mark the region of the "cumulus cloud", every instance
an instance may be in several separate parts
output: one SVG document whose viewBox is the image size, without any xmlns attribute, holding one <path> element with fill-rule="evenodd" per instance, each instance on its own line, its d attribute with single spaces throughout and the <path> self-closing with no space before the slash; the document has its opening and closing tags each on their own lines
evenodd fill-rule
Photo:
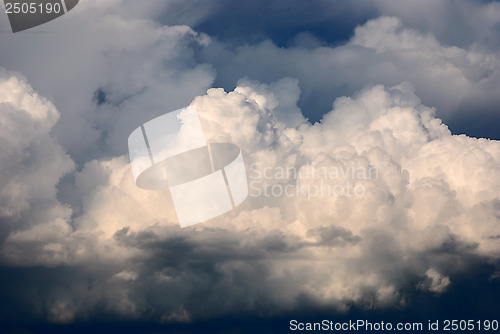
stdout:
<svg viewBox="0 0 500 334">
<path fill-rule="evenodd" d="M 198 33 L 187 26 L 161 26 L 153 21 L 144 19 L 144 10 L 153 10 L 159 2 L 152 2 L 141 11 L 131 1 L 85 1 L 78 5 L 66 20 L 67 15 L 44 26 L 52 32 L 47 34 L 26 33 L 20 36 L 4 36 L 0 56 L 3 67 L 22 71 L 36 90 L 53 99 L 61 115 L 60 120 L 53 130 L 55 136 L 81 167 L 90 159 L 106 156 L 110 157 L 122 154 L 126 151 L 127 136 L 137 125 L 169 111 L 185 106 L 196 96 L 204 93 L 213 81 L 214 73 L 210 65 L 197 62 L 194 58 L 194 51 L 207 45 L 211 41 L 207 35 Z M 36 60 L 17 56 L 33 53 L 30 48 L 37 44 L 39 48 Z"/>
<path fill-rule="evenodd" d="M 476 262 L 494 261 L 500 254 L 500 145 L 499 141 L 453 134 L 438 116 L 449 117 L 465 103 L 497 103 L 498 59 L 494 51 L 474 45 L 450 46 L 434 35 L 395 17 L 382 17 L 361 24 L 343 46 L 326 46 L 312 35 L 302 34 L 286 49 L 268 40 L 258 44 L 230 45 L 185 26 L 161 26 L 148 18 L 163 7 L 156 1 L 140 8 L 128 1 L 86 1 L 75 8 L 69 21 L 67 15 L 45 27 L 59 31 L 53 34 L 25 34 L 15 39 L 7 36 L 0 53 L 4 67 L 22 70 L 31 83 L 20 74 L 0 71 L 0 212 L 1 268 L 36 270 L 46 279 L 44 293 L 37 293 L 38 275 L 21 274 L 24 292 L 17 295 L 2 290 L 12 307 L 28 317 L 59 323 L 100 318 L 153 320 L 159 322 L 186 322 L 238 314 L 278 315 L 312 305 L 345 312 L 352 305 L 362 308 L 403 307 L 411 302 L 415 290 L 443 294 Z M 145 121 L 190 103 L 197 108 L 208 142 L 232 142 L 242 149 L 251 191 L 248 199 L 234 212 L 190 228 L 180 229 L 169 192 L 141 190 L 134 183 L 126 153 L 126 139 L 130 132 Z M 30 45 L 39 45 L 44 65 L 11 55 L 29 55 Z M 9 270 L 2 280 L 16 281 Z M 210 88 L 214 83 L 235 89 Z M 319 122 L 307 122 L 313 115 Z"/>
<path fill-rule="evenodd" d="M 215 88 L 194 100 L 208 141 L 234 143 L 242 148 L 250 181 L 261 187 L 264 181 L 281 186 L 294 183 L 294 176 L 266 178 L 259 170 L 268 167 L 275 171 L 280 167 L 302 172 L 296 175 L 304 193 L 287 196 L 250 196 L 237 211 L 188 229 L 179 229 L 169 193 L 143 190 L 135 186 L 126 156 L 89 162 L 75 177 L 74 187 L 82 201 L 81 212 L 71 218 L 71 228 L 39 223 L 10 234 L 4 242 L 2 255 L 10 264 L 49 266 L 60 264 L 85 268 L 93 262 L 91 295 L 82 297 L 88 282 L 68 275 L 72 293 L 59 295 L 50 303 L 49 320 L 57 322 L 72 321 L 96 308 L 102 298 L 107 300 L 107 314 L 169 322 L 188 321 L 225 315 L 258 312 L 270 315 L 300 308 L 300 300 L 306 298 L 319 305 L 334 307 L 341 311 L 353 303 L 362 307 L 375 307 L 404 305 L 412 288 L 444 293 L 455 275 L 467 270 L 469 264 L 463 254 L 474 254 L 485 259 L 498 257 L 499 211 L 500 145 L 497 141 L 452 135 L 433 110 L 422 104 L 408 82 L 388 89 L 382 86 L 368 87 L 354 96 L 338 98 L 332 109 L 319 123 L 311 124 L 298 117 L 288 126 L 282 112 L 299 112 L 293 106 L 300 94 L 296 80 L 286 78 L 269 86 L 244 79 L 232 93 Z M 320 187 L 321 182 L 332 186 L 350 183 L 363 189 L 361 197 L 320 192 L 310 197 L 314 185 Z M 378 170 L 371 178 L 357 175 L 312 177 L 307 172 L 371 168 Z"/>
<path fill-rule="evenodd" d="M 161 21 L 162 14 L 169 23 L 198 25 L 187 18 L 192 14 L 194 22 L 225 10 L 223 6 L 183 5 L 175 1 L 152 1 L 140 6 L 131 1 L 90 1 L 80 4 L 71 14 L 44 26 L 51 34 L 27 34 L 3 37 L 1 54 L 2 66 L 23 72 L 39 92 L 52 98 L 62 116 L 53 133 L 81 168 L 90 159 L 124 154 L 127 135 L 135 126 L 163 113 L 189 104 L 194 97 L 202 94 L 213 85 L 233 91 L 240 79 L 245 77 L 268 84 L 289 76 L 298 79 L 301 92 L 298 104 L 305 116 L 317 122 L 328 110 L 337 96 L 351 95 L 369 83 L 393 86 L 405 81 L 411 81 L 425 104 L 437 108 L 438 115 L 451 125 L 453 130 L 479 136 L 495 137 L 496 110 L 494 106 L 498 104 L 499 66 L 493 43 L 455 44 L 438 34 L 415 25 L 402 14 L 396 17 L 384 17 L 369 21 L 354 32 L 350 28 L 348 36 L 340 45 L 321 44 L 312 33 L 298 31 L 295 44 L 283 48 L 268 40 L 252 44 L 246 40 L 230 43 L 198 32 L 187 26 L 161 26 L 150 17 Z M 482 6 L 472 4 L 467 12 L 473 12 L 477 22 L 491 26 L 494 22 L 496 3 Z M 328 13 L 361 12 L 367 8 L 359 4 L 333 9 L 325 2 L 321 6 L 303 9 L 318 11 L 323 5 L 322 15 L 314 18 L 329 19 Z M 29 59 L 30 47 L 40 45 L 38 59 L 43 59 L 43 66 Z M 377 6 L 382 13 L 399 14 L 396 7 L 380 2 Z M 363 40 L 383 40 L 384 50 Z M 282 5 L 279 1 L 268 7 L 272 14 Z M 180 11 L 185 15 L 176 15 L 176 20 L 167 18 Z M 428 7 L 421 5 L 421 9 L 427 13 Z M 309 18 L 302 23 L 311 23 Z"/>
<path fill-rule="evenodd" d="M 286 48 L 280 47 L 268 40 L 254 44 L 231 47 L 215 42 L 202 52 L 204 60 L 213 64 L 217 71 L 216 84 L 231 89 L 241 77 L 246 76 L 264 82 L 273 82 L 285 76 L 291 76 L 299 79 L 299 86 L 302 93 L 299 104 L 303 113 L 314 121 L 318 120 L 328 111 L 331 104 L 337 96 L 350 95 L 363 88 L 367 83 L 393 86 L 405 81 L 411 81 L 419 97 L 428 105 L 437 108 L 438 116 L 451 122 L 456 132 L 465 132 L 467 128 L 477 137 L 482 131 L 491 137 L 496 136 L 495 129 L 490 127 L 489 123 L 497 121 L 494 105 L 498 105 L 497 89 L 499 85 L 500 71 L 499 61 L 494 49 L 490 49 L 487 45 L 470 45 L 463 47 L 444 44 L 436 39 L 432 32 L 425 32 L 405 26 L 398 17 L 380 17 L 369 21 L 355 29 L 354 36 L 344 44 L 336 47 L 324 46 L 313 48 L 306 48 L 298 46 Z"/>
<path fill-rule="evenodd" d="M 56 245 L 49 241 L 56 239 L 56 234 L 63 234 L 70 229 L 68 223 L 71 213 L 70 209 L 58 201 L 56 187 L 60 178 L 74 169 L 74 163 L 49 133 L 60 116 L 51 102 L 37 94 L 23 78 L 16 74 L 0 69 L 0 140 L 2 148 L 0 155 L 0 219 L 2 223 L 2 240 L 6 237 L 17 240 L 25 246 L 8 250 L 11 258 L 30 256 L 37 256 L 32 253 L 40 244 L 44 247 L 49 261 L 59 253 Z M 32 227 L 38 231 L 34 234 L 28 235 L 18 231 Z"/>
</svg>

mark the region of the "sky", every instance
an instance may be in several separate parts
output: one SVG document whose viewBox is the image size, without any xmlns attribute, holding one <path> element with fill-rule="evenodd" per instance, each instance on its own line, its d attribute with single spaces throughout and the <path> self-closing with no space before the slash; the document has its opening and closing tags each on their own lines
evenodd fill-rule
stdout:
<svg viewBox="0 0 500 334">
<path fill-rule="evenodd" d="M 289 320 L 307 321 L 368 319 L 374 321 L 493 320 L 500 312 L 500 3 L 493 1 L 388 1 L 348 1 L 127 0 L 81 0 L 73 10 L 47 24 L 12 34 L 6 13 L 0 15 L 0 333 L 114 332 L 153 333 L 235 332 L 290 333 Z M 127 139 L 136 128 L 160 115 L 189 106 L 196 107 L 207 142 L 236 144 L 243 152 L 250 195 L 237 209 L 204 223 L 181 229 L 169 192 L 144 190 L 135 184 L 130 164 Z M 317 189 L 342 190 L 332 194 Z"/>
</svg>

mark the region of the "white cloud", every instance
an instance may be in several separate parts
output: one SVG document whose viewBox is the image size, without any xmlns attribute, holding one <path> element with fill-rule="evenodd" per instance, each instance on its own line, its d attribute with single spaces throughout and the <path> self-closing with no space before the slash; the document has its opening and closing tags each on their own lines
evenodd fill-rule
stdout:
<svg viewBox="0 0 500 334">
<path fill-rule="evenodd" d="M 106 301 L 106 312 L 130 318 L 152 317 L 155 321 L 186 321 L 246 312 L 270 315 L 300 308 L 304 298 L 318 305 L 344 310 L 353 303 L 367 309 L 406 304 L 406 292 L 418 288 L 444 294 L 456 275 L 467 271 L 470 264 L 464 253 L 486 260 L 499 257 L 500 142 L 454 135 L 435 113 L 447 115 L 465 99 L 495 98 L 499 70 L 497 56 L 490 51 L 444 46 L 433 35 L 405 27 L 398 19 L 383 17 L 359 27 L 347 46 L 280 49 L 268 41 L 258 45 L 246 45 L 233 50 L 186 26 L 162 27 L 143 18 L 150 15 L 146 7 L 135 16 L 129 6 L 113 16 L 108 1 L 87 1 L 77 7 L 71 21 L 55 20 L 52 28 L 66 27 L 66 31 L 44 37 L 28 35 L 7 41 L 0 54 L 8 68 L 22 68 L 37 91 L 52 97 L 57 107 L 37 94 L 19 74 L 0 72 L 0 181 L 0 219 L 9 223 L 2 230 L 1 258 L 5 266 L 69 267 L 76 271 L 65 276 L 69 288 L 54 286 L 48 301 L 35 298 L 28 302 L 45 311 L 49 322 L 72 322 Z M 377 168 L 376 177 L 362 178 L 351 176 L 322 180 L 299 176 L 302 191 L 325 185 L 356 186 L 363 188 L 363 196 L 250 196 L 237 211 L 189 229 L 179 229 L 169 193 L 142 190 L 134 184 L 125 148 L 127 135 L 146 120 L 190 103 L 193 98 L 209 141 L 235 143 L 242 149 L 250 179 L 281 187 L 293 182 L 293 177 L 269 180 L 252 172 L 251 164 L 274 169 L 282 167 L 304 172 L 332 168 L 338 171 Z M 302 92 L 311 101 L 317 98 L 335 102 L 319 123 L 307 123 L 296 104 Z M 40 57 L 48 62 L 42 68 L 8 54 L 26 54 L 27 44 L 44 43 Z M 212 66 L 199 63 L 199 56 L 214 63 L 220 80 L 238 79 L 238 86 L 230 92 L 210 87 L 215 76 Z M 67 173 L 72 173 L 59 187 L 68 198 L 57 199 L 58 184 Z M 74 171 L 73 157 L 82 168 Z"/>
<path fill-rule="evenodd" d="M 405 26 L 400 18 L 383 16 L 369 21 L 355 29 L 354 35 L 346 44 L 333 47 L 322 46 L 310 49 L 299 47 L 284 48 L 279 47 L 269 40 L 259 43 L 230 48 L 221 43 L 214 42 L 203 52 L 204 60 L 213 64 L 217 71 L 216 83 L 225 87 L 232 87 L 241 77 L 248 76 L 252 79 L 264 82 L 272 82 L 286 76 L 297 77 L 302 94 L 299 102 L 303 112 L 317 119 L 326 112 L 333 101 L 338 96 L 351 95 L 369 83 L 393 86 L 405 81 L 411 81 L 418 95 L 426 105 L 436 107 L 438 115 L 446 120 L 453 120 L 455 127 L 464 128 L 459 119 L 474 113 L 477 121 L 493 114 L 492 106 L 499 103 L 496 91 L 500 81 L 500 64 L 494 48 L 489 48 L 489 44 L 474 44 L 460 47 L 443 43 L 434 36 L 431 31 L 419 30 Z"/>
<path fill-rule="evenodd" d="M 0 152 L 0 217 L 9 220 L 13 225 L 9 228 L 16 229 L 23 225 L 26 218 L 34 220 L 39 224 L 48 223 L 61 219 L 65 220 L 69 217 L 70 211 L 56 199 L 56 187 L 60 178 L 74 168 L 73 162 L 58 143 L 54 140 L 50 133 L 51 129 L 59 118 L 59 114 L 51 102 L 37 94 L 24 79 L 17 74 L 0 69 L 0 140 L 2 148 Z"/>
<path fill-rule="evenodd" d="M 108 289 L 106 296 L 112 304 L 114 312 L 136 318 L 152 307 L 158 310 L 158 320 L 193 319 L 218 316 L 233 312 L 250 312 L 259 308 L 267 314 L 299 308 L 299 296 L 306 296 L 318 304 L 332 306 L 341 311 L 350 303 L 368 307 L 405 305 L 408 282 L 432 292 L 444 293 L 454 275 L 468 268 L 466 259 L 459 268 L 449 268 L 449 255 L 439 253 L 443 246 L 460 258 L 462 250 L 487 258 L 498 256 L 500 251 L 493 237 L 500 234 L 497 214 L 500 148 L 499 142 L 452 135 L 430 108 L 422 105 L 407 83 L 394 87 L 373 86 L 352 97 L 339 98 L 322 122 L 312 125 L 304 121 L 296 127 L 289 127 L 281 122 L 281 103 L 288 108 L 296 101 L 299 91 L 280 96 L 280 89 L 272 88 L 297 84 L 292 80 L 285 80 L 268 86 L 246 81 L 232 93 L 213 88 L 194 101 L 209 141 L 233 142 L 242 148 L 249 173 L 251 163 L 274 167 L 314 168 L 325 167 L 377 167 L 379 178 L 325 180 L 330 184 L 353 182 L 366 188 L 362 197 L 317 196 L 310 199 L 303 197 L 249 197 L 239 211 L 189 229 L 179 229 L 171 200 L 167 193 L 142 190 L 134 185 L 126 156 L 90 162 L 75 177 L 75 188 L 83 202 L 81 213 L 72 219 L 70 230 L 63 222 L 37 225 L 10 235 L 5 242 L 3 254 L 11 263 L 47 265 L 62 263 L 78 267 L 95 261 L 110 268 L 93 274 L 99 278 L 99 289 Z M 203 304 L 220 306 L 204 308 L 183 303 L 192 289 L 212 290 Z M 141 294 L 153 290 L 168 294 L 170 298 L 162 302 L 142 299 Z M 97 301 L 90 297 L 84 304 L 71 305 L 72 316 L 90 307 Z M 302 184 L 313 185 L 320 181 L 304 178 Z M 275 184 L 285 183 L 289 180 L 274 180 Z M 199 260 L 206 264 L 198 268 Z M 147 288 L 141 282 L 151 282 Z"/>
</svg>

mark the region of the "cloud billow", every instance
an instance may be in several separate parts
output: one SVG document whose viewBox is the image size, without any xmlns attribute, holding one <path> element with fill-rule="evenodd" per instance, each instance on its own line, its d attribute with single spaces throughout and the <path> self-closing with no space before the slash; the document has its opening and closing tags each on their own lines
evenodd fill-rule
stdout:
<svg viewBox="0 0 500 334">
<path fill-rule="evenodd" d="M 233 314 L 260 312 L 270 315 L 300 308 L 299 301 L 305 295 L 317 304 L 343 309 L 351 303 L 369 308 L 404 305 L 410 276 L 415 288 L 443 294 L 453 283 L 453 276 L 469 268 L 464 254 L 474 254 L 486 260 L 498 256 L 498 215 L 499 145 L 497 141 L 452 135 L 431 109 L 421 104 L 408 83 L 390 88 L 372 86 L 351 97 L 339 98 L 321 122 L 313 125 L 304 121 L 290 128 L 280 120 L 288 118 L 278 110 L 297 100 L 297 94 L 279 95 L 280 87 L 298 93 L 296 80 L 284 79 L 272 86 L 244 80 L 234 92 L 212 89 L 194 101 L 209 141 L 228 141 L 241 146 L 247 164 L 258 163 L 268 166 L 374 166 L 379 170 L 378 178 L 353 181 L 363 183 L 367 193 L 361 198 L 320 196 L 310 199 L 299 197 L 249 198 L 240 211 L 190 229 L 178 229 L 172 206 L 164 194 L 139 189 L 134 184 L 127 158 L 123 156 L 89 163 L 74 176 L 84 202 L 81 213 L 66 221 L 63 230 L 58 220 L 13 230 L 3 243 L 2 260 L 14 266 L 67 266 L 84 269 L 92 263 L 90 295 L 80 295 L 85 281 L 68 277 L 71 290 L 49 302 L 35 299 L 29 302 L 48 304 L 49 321 L 72 322 L 94 308 L 104 297 L 111 315 L 168 322 L 189 321 Z M 459 265 L 450 267 L 450 255 Z"/>
<path fill-rule="evenodd" d="M 379 310 L 412 307 L 416 293 L 444 296 L 465 276 L 477 269 L 478 263 L 492 265 L 486 275 L 496 283 L 495 262 L 499 255 L 500 141 L 453 134 L 442 119 L 452 120 L 465 101 L 480 106 L 497 105 L 498 59 L 493 50 L 469 44 L 454 46 L 441 42 L 442 30 L 433 35 L 406 24 L 407 19 L 384 16 L 359 24 L 348 41 L 338 46 L 315 44 L 304 34 L 293 46 L 278 48 L 272 41 L 234 46 L 185 26 L 162 27 L 148 17 L 162 4 L 154 2 L 138 11 L 130 1 L 116 13 L 108 2 L 87 1 L 74 10 L 74 21 L 67 23 L 68 35 L 58 36 L 67 42 L 77 34 L 87 47 L 74 52 L 86 60 L 71 66 L 61 60 L 73 49 L 46 35 L 46 69 L 54 70 L 50 81 L 45 70 L 8 55 L 2 47 L 2 67 L 21 69 L 28 79 L 17 72 L 0 71 L 0 222 L 1 280 L 15 289 L 0 290 L 15 311 L 5 309 L 5 319 L 24 313 L 26 318 L 58 323 L 98 320 L 134 320 L 174 323 L 241 315 L 270 317 L 315 308 L 347 312 L 350 307 Z M 363 189 L 362 197 L 328 194 L 251 196 L 234 212 L 187 229 L 180 229 L 169 193 L 143 190 L 135 185 L 126 151 L 126 139 L 132 130 L 154 117 L 187 105 L 196 106 L 208 142 L 234 143 L 241 148 L 250 182 L 279 187 L 298 184 L 309 191 L 316 187 L 352 184 Z M 375 176 L 344 175 L 310 179 L 306 171 L 330 171 L 377 170 Z M 267 177 L 252 170 L 252 165 L 272 171 L 289 170 L 298 174 Z M 6 41 L 17 52 L 30 49 L 24 43 Z M 316 111 L 317 122 L 307 121 L 308 109 Z M 64 80 L 67 70 L 80 79 L 75 82 Z M 98 18 L 94 31 L 81 28 Z M 53 28 L 64 24 L 56 19 Z"/>
</svg>

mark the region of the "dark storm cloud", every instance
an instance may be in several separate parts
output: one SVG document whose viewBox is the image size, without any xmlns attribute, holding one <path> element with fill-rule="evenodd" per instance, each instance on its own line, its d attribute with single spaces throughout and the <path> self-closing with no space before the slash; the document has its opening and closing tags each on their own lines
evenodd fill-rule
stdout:
<svg viewBox="0 0 500 334">
<path fill-rule="evenodd" d="M 290 313 L 300 316 L 324 313 L 334 318 L 343 316 L 331 311 L 334 305 L 316 300 L 305 290 L 301 292 L 297 273 L 285 281 L 277 280 L 268 260 L 270 255 L 262 250 L 260 242 L 251 246 L 233 247 L 250 237 L 245 233 L 230 236 L 214 232 L 213 244 L 204 242 L 203 249 L 199 249 L 199 237 L 206 241 L 206 236 L 186 234 L 186 238 L 163 238 L 155 236 L 157 242 L 145 241 L 155 234 L 129 236 L 129 242 L 146 250 L 147 256 L 131 260 L 127 263 L 128 271 L 118 271 L 123 265 L 101 265 L 94 261 L 83 266 L 47 268 L 1 268 L 2 322 L 14 325 L 36 323 L 47 320 L 58 323 L 80 323 L 90 321 L 120 322 L 133 319 L 164 323 L 202 323 L 211 319 L 244 318 L 256 313 L 262 316 L 280 317 Z M 475 312 L 479 316 L 493 316 L 500 306 L 496 300 L 489 298 L 487 294 L 498 290 L 498 279 L 488 279 L 493 267 L 479 267 L 486 259 L 471 255 L 467 250 L 442 252 L 434 250 L 402 260 L 389 235 L 379 234 L 371 245 L 366 245 L 363 261 L 352 261 L 351 267 L 362 275 L 377 273 L 400 287 L 399 291 L 404 297 L 405 303 L 390 313 L 380 313 L 385 319 L 395 317 L 399 312 L 409 315 L 424 314 L 423 318 L 457 314 L 447 308 L 435 308 L 415 313 L 418 308 L 439 303 L 443 306 L 454 307 L 446 304 L 458 295 L 479 306 L 482 314 L 465 305 L 462 312 Z M 360 303 L 352 304 L 351 316 L 384 306 L 375 287 L 366 286 Z M 417 271 L 430 265 L 439 267 L 454 278 L 452 286 L 445 286 L 452 295 L 436 296 L 444 276 L 439 276 L 439 282 L 432 279 L 432 272 L 423 280 Z M 280 261 L 286 261 L 295 254 L 283 250 Z M 336 275 L 338 268 L 326 268 L 331 275 Z M 469 290 L 471 280 L 475 281 L 473 292 Z M 293 294 L 293 298 L 287 298 L 287 294 Z M 290 262 L 290 271 L 295 266 Z M 307 261 L 315 261 L 313 256 Z"/>
</svg>

